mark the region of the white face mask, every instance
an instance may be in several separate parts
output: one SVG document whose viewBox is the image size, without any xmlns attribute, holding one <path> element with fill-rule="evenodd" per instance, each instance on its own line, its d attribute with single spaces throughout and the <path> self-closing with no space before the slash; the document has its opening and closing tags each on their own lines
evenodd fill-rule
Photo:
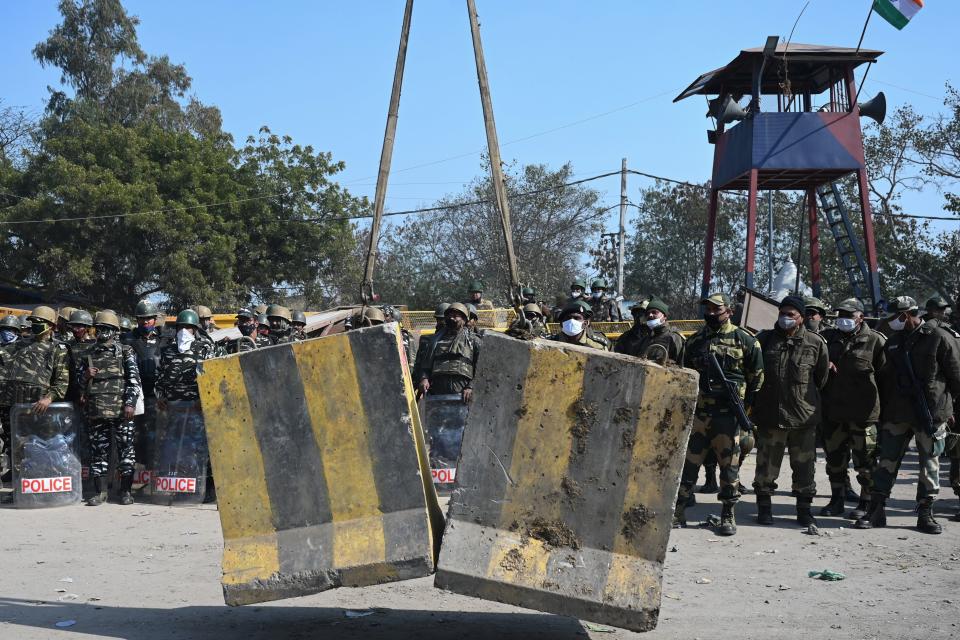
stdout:
<svg viewBox="0 0 960 640">
<path fill-rule="evenodd" d="M 894 331 L 900 331 L 904 329 L 906 322 L 907 321 L 896 318 L 889 322 L 889 328 Z"/>
<path fill-rule="evenodd" d="M 649 319 L 645 322 L 650 329 L 654 329 L 662 325 L 664 322 L 663 318 L 657 317 L 659 318 Z"/>
<path fill-rule="evenodd" d="M 571 297 L 574 298 L 578 298 L 582 295 L 582 291 L 578 290 L 572 290 L 571 293 Z"/>
<path fill-rule="evenodd" d="M 856 320 L 852 318 L 837 318 L 836 323 L 837 329 L 843 332 L 848 333 L 852 332 L 856 329 L 857 325 Z"/>
<path fill-rule="evenodd" d="M 583 332 L 583 325 L 582 321 L 571 319 L 567 319 L 562 324 L 562 332 L 568 336 L 574 337 Z"/>
<path fill-rule="evenodd" d="M 778 316 L 778 324 L 782 330 L 789 330 L 796 326 L 796 321 L 794 318 L 787 316 Z"/>
<path fill-rule="evenodd" d="M 185 328 L 181 328 L 177 332 L 176 336 L 178 349 L 179 353 L 184 353 L 190 350 L 190 348 L 195 339 L 195 335 Z"/>
<path fill-rule="evenodd" d="M 602 291 L 594 291 L 596 292 L 592 292 L 592 297 L 595 299 L 599 299 L 602 297 L 603 293 Z"/>
</svg>

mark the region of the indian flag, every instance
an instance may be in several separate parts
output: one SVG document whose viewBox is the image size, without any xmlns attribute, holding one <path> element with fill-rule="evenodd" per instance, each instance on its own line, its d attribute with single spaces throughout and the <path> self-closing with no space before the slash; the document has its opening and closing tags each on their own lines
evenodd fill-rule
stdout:
<svg viewBox="0 0 960 640">
<path fill-rule="evenodd" d="M 914 15 L 923 7 L 923 0 L 874 0 L 873 10 L 892 25 L 899 30 L 903 29 Z"/>
</svg>

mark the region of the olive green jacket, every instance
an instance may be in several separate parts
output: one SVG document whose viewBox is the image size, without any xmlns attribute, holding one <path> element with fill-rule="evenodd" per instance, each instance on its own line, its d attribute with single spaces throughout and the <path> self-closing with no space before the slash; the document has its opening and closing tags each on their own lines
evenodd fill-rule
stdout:
<svg viewBox="0 0 960 640">
<path fill-rule="evenodd" d="M 823 392 L 824 419 L 837 422 L 875 423 L 879 420 L 880 406 L 878 376 L 885 364 L 884 346 L 886 342 L 886 337 L 870 328 L 863 322 L 855 332 L 847 333 L 834 329 L 828 329 L 822 334 L 827 343 L 830 360 L 837 370 L 830 372 L 827 384 Z"/>
<path fill-rule="evenodd" d="M 829 365 L 829 356 L 826 342 L 818 333 L 810 332 L 801 325 L 793 336 L 789 336 L 778 327 L 761 332 L 757 338 L 762 348 L 764 367 L 764 382 L 758 393 L 753 413 L 754 422 L 763 426 L 790 429 L 809 428 L 819 424 L 822 418 L 822 404 L 821 391 L 828 381 Z"/>
<path fill-rule="evenodd" d="M 882 421 L 887 422 L 904 422 L 917 423 L 919 416 L 914 392 L 905 363 L 908 352 L 913 371 L 923 391 L 934 424 L 944 423 L 953 413 L 952 400 L 960 396 L 960 344 L 955 333 L 924 323 L 911 332 L 902 331 L 896 332 L 888 339 L 885 349 L 886 363 L 881 379 Z"/>
</svg>

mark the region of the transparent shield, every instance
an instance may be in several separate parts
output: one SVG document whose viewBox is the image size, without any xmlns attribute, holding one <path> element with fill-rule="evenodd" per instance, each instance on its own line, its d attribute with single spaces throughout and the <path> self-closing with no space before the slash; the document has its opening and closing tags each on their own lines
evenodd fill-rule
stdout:
<svg viewBox="0 0 960 640">
<path fill-rule="evenodd" d="M 439 494 L 445 495 L 450 493 L 454 487 L 456 478 L 456 469 L 469 408 L 463 401 L 460 394 L 425 395 L 422 405 L 422 422 L 426 432 L 432 477 Z"/>
<path fill-rule="evenodd" d="M 79 503 L 82 496 L 81 471 L 78 436 L 79 420 L 73 404 L 67 402 L 51 403 L 44 415 L 32 414 L 32 404 L 18 404 L 11 407 L 10 420 L 12 435 L 12 457 L 14 496 L 15 505 L 19 508 L 38 508 L 64 506 Z"/>
<path fill-rule="evenodd" d="M 201 504 L 204 498 L 209 455 L 203 417 L 199 402 L 185 401 L 172 401 L 167 403 L 164 410 L 156 409 L 156 427 L 150 476 L 151 486 L 149 501 L 155 504 L 170 505 Z"/>
</svg>

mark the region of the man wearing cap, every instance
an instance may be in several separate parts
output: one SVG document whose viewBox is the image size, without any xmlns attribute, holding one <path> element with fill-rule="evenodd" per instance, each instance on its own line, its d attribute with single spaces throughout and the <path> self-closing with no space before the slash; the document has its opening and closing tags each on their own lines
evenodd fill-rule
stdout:
<svg viewBox="0 0 960 640">
<path fill-rule="evenodd" d="M 807 330 L 820 333 L 822 329 L 828 328 L 826 325 L 827 306 L 821 299 L 814 297 L 807 297 L 803 299 L 805 304 L 804 313 L 804 325 Z"/>
<path fill-rule="evenodd" d="M 417 385 L 421 395 L 460 394 L 464 403 L 469 403 L 472 398 L 472 385 L 481 342 L 480 338 L 467 328 L 469 312 L 465 305 L 453 302 L 444 312 L 444 327 L 434 335 L 425 348 L 426 352 L 419 371 Z"/>
<path fill-rule="evenodd" d="M 227 347 L 228 353 L 241 353 L 254 350 L 259 346 L 256 341 L 257 325 L 256 317 L 253 311 L 248 308 L 244 307 L 239 309 L 236 315 L 236 328 L 242 333 L 240 337 L 230 342 Z"/>
<path fill-rule="evenodd" d="M 564 306 L 559 315 L 558 320 L 561 325 L 561 331 L 548 337 L 547 339 L 570 344 L 575 344 L 602 350 L 608 350 L 608 345 L 596 339 L 596 334 L 590 330 L 590 325 L 592 314 L 591 306 L 585 300 L 576 300 Z"/>
<path fill-rule="evenodd" d="M 764 358 L 764 383 L 757 395 L 753 417 L 758 431 L 757 469 L 754 484 L 757 496 L 758 523 L 768 525 L 773 523 L 771 499 L 776 489 L 785 446 L 789 450 L 790 464 L 793 472 L 792 491 L 796 499 L 797 522 L 803 526 L 815 525 L 816 521 L 811 512 L 812 501 L 815 494 L 816 429 L 822 419 L 821 389 L 827 384 L 830 361 L 826 343 L 820 335 L 804 328 L 805 303 L 802 297 L 790 295 L 780 302 L 778 319 L 774 328 L 762 331 L 758 336 Z"/>
<path fill-rule="evenodd" d="M 949 318 L 951 314 L 950 303 L 940 295 L 931 298 L 926 302 L 925 307 L 926 313 L 924 317 L 925 323 L 930 324 L 931 326 L 953 330 L 950 325 Z"/>
<path fill-rule="evenodd" d="M 591 286 L 591 304 L 593 311 L 593 317 L 598 322 L 618 322 L 623 320 L 622 313 L 617 298 L 608 296 L 607 293 L 609 286 L 605 279 L 599 278 L 594 280 Z"/>
<path fill-rule="evenodd" d="M 421 332 L 417 346 L 415 359 L 412 365 L 411 376 L 415 385 L 419 384 L 423 365 L 423 361 L 434 336 L 441 332 L 445 325 L 445 312 L 450 307 L 450 303 L 441 303 L 435 310 L 434 314 L 435 324 L 434 332 L 432 335 Z"/>
<path fill-rule="evenodd" d="M 506 334 L 522 339 L 527 339 L 539 337 L 545 337 L 547 332 L 540 306 L 535 303 L 527 303 L 521 308 L 524 318 L 515 320 L 507 330 Z"/>
<path fill-rule="evenodd" d="M 483 284 L 477 280 L 473 280 L 469 286 L 469 297 L 461 303 L 465 306 L 471 304 L 478 310 L 493 310 L 494 308 L 492 302 L 483 298 Z"/>
<path fill-rule="evenodd" d="M 960 498 L 960 421 L 960 397 L 954 396 L 954 421 L 948 423 L 949 432 L 946 439 L 945 453 L 950 460 L 949 482 L 955 494 Z M 926 313 L 924 317 L 925 324 L 943 329 L 960 340 L 960 336 L 950 322 L 953 318 L 949 302 L 941 296 L 934 296 L 927 301 L 925 305 Z M 954 521 L 960 521 L 960 509 L 953 516 Z"/>
<path fill-rule="evenodd" d="M 824 418 L 821 429 L 826 460 L 826 469 L 831 488 L 831 500 L 819 513 L 826 516 L 840 516 L 844 514 L 848 459 L 851 455 L 861 489 L 857 507 L 846 516 L 855 520 L 864 516 L 868 507 L 872 486 L 872 477 L 877 451 L 877 424 L 880 412 L 880 402 L 877 379 L 885 364 L 884 347 L 887 339 L 864 323 L 864 307 L 861 301 L 851 297 L 837 305 L 838 315 L 835 328 L 826 329 L 822 334 L 827 343 L 830 364 L 828 382 L 822 393 Z"/>
<path fill-rule="evenodd" d="M 672 363 L 683 363 L 684 340 L 681 334 L 668 323 L 669 306 L 658 298 L 653 298 L 647 303 L 644 315 L 644 326 L 647 330 L 639 334 L 628 350 L 619 352 L 637 357 L 654 361 L 659 364 Z M 621 345 L 618 339 L 617 346 Z"/>
<path fill-rule="evenodd" d="M 943 530 L 933 517 L 933 504 L 939 492 L 939 457 L 944 452 L 948 423 L 953 417 L 952 398 L 960 397 L 960 347 L 956 338 L 945 330 L 926 323 L 915 300 L 907 295 L 893 300 L 887 308 L 892 314 L 889 326 L 893 333 L 887 341 L 885 351 L 887 365 L 881 379 L 881 413 L 883 417 L 879 437 L 879 458 L 873 478 L 872 498 L 869 512 L 855 523 L 857 528 L 872 528 L 886 526 L 885 504 L 895 481 L 911 438 L 915 438 L 919 459 L 919 481 L 917 487 L 918 530 L 925 533 L 938 534 Z"/>
<path fill-rule="evenodd" d="M 650 331 L 646 323 L 646 306 L 650 300 L 644 300 L 642 304 L 635 304 L 629 308 L 633 319 L 633 323 L 631 327 L 617 338 L 613 346 L 613 352 L 631 355 L 637 352 L 638 346 L 645 335 Z"/>
<path fill-rule="evenodd" d="M 734 535 L 736 531 L 734 508 L 740 497 L 738 460 L 734 458 L 739 448 L 740 429 L 724 383 L 711 370 L 710 354 L 715 355 L 725 377 L 738 385 L 740 396 L 747 408 L 751 405 L 764 376 L 760 350 L 756 340 L 750 333 L 731 322 L 731 300 L 725 293 L 715 293 L 700 301 L 704 308 L 705 325 L 688 340 L 683 350 L 683 365 L 700 373 L 700 391 L 698 397 L 693 430 L 689 441 L 679 489 L 674 521 L 674 527 L 686 526 L 685 511 L 707 452 L 713 450 L 720 465 L 720 488 L 717 499 L 722 502 L 721 519 L 718 533 L 722 535 Z"/>
</svg>

